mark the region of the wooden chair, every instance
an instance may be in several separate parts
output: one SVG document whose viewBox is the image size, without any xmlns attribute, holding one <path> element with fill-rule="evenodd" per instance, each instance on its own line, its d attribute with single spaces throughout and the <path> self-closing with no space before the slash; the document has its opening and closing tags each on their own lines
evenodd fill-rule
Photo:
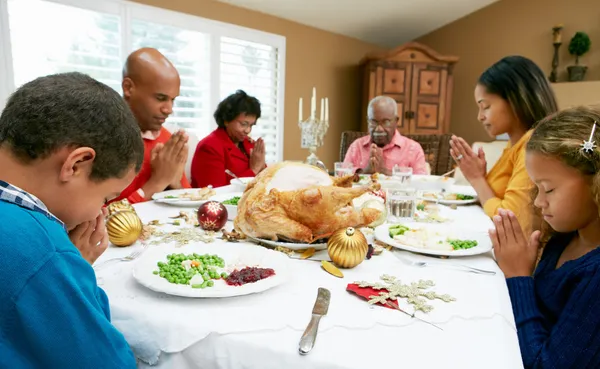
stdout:
<svg viewBox="0 0 600 369">
<path fill-rule="evenodd" d="M 450 146 L 449 142 L 451 137 L 450 133 L 440 135 L 405 135 L 406 137 L 414 140 L 420 144 L 424 151 L 426 159 L 430 166 L 432 175 L 441 175 L 453 169 L 455 164 L 450 154 Z M 346 131 L 342 133 L 340 149 L 340 161 L 344 160 L 347 151 L 352 142 L 361 137 L 368 135 L 368 132 Z"/>
</svg>

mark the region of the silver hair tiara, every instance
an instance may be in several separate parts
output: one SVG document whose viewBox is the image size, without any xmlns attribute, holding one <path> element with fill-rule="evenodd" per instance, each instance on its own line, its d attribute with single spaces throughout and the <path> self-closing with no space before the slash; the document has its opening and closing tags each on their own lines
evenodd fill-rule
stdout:
<svg viewBox="0 0 600 369">
<path fill-rule="evenodd" d="M 581 145 L 581 150 L 586 153 L 592 153 L 597 145 L 593 139 L 596 127 L 596 121 L 594 121 L 594 124 L 590 135 L 589 140 L 584 140 L 582 144 Z"/>
</svg>

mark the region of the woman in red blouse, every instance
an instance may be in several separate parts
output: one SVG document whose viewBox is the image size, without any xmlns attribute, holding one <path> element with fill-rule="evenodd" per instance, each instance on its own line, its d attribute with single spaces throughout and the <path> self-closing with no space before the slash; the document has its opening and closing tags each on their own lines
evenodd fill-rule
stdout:
<svg viewBox="0 0 600 369">
<path fill-rule="evenodd" d="M 254 141 L 248 137 L 257 120 L 261 115 L 260 102 L 254 97 L 247 95 L 243 90 L 239 90 L 219 103 L 214 115 L 218 128 L 198 143 L 192 162 L 191 173 L 192 187 L 198 188 L 210 185 L 217 187 L 228 185 L 233 177 L 228 175 L 224 170 L 229 170 L 239 177 L 253 177 L 265 168 L 265 148 L 264 141 L 260 138 Z"/>
</svg>

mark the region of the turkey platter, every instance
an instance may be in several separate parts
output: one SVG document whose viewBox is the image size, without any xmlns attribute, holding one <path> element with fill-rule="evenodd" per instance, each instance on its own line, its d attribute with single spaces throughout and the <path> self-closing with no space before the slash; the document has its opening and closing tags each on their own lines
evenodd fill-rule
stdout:
<svg viewBox="0 0 600 369">
<path fill-rule="evenodd" d="M 355 209 L 351 201 L 380 187 L 377 183 L 362 187 L 352 187 L 353 176 L 337 178 L 332 177 L 320 169 L 310 165 L 292 162 L 283 162 L 268 167 L 259 174 L 247 187 L 238 203 L 238 214 L 234 221 L 235 230 L 251 237 L 271 240 L 304 243 L 311 243 L 317 240 L 328 237 L 336 230 L 347 227 L 361 227 L 369 224 L 379 218 L 382 211 L 372 208 Z"/>
</svg>

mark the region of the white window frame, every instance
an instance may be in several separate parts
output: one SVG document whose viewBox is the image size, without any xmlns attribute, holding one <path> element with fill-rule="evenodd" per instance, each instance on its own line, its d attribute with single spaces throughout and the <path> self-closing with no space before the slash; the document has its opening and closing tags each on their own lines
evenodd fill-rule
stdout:
<svg viewBox="0 0 600 369">
<path fill-rule="evenodd" d="M 286 47 L 286 38 L 283 36 L 188 14 L 122 0 L 43 0 L 50 2 L 95 11 L 117 15 L 121 17 L 122 55 L 123 60 L 132 51 L 131 30 L 131 23 L 133 18 L 172 26 L 205 33 L 210 35 L 210 71 L 211 75 L 210 98 L 211 111 L 215 110 L 220 100 L 220 37 L 227 37 L 269 45 L 278 49 L 277 91 L 277 161 L 283 161 L 284 128 Z M 0 111 L 4 106 L 7 98 L 14 89 L 14 76 L 12 64 L 11 45 L 7 0 L 0 0 Z M 211 119 L 211 130 L 216 128 L 216 123 Z"/>
</svg>

